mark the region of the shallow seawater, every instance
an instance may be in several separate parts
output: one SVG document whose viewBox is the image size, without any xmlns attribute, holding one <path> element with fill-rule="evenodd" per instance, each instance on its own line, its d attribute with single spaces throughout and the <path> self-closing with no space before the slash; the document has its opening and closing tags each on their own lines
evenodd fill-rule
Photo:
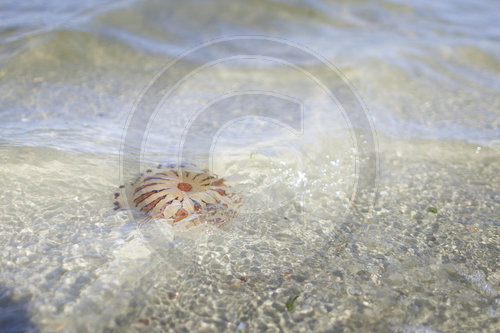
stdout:
<svg viewBox="0 0 500 333">
<path fill-rule="evenodd" d="M 94 1 L 76 5 L 54 0 L 25 6 L 9 0 L 0 5 L 0 331 L 86 332 L 107 331 L 380 331 L 415 332 L 494 331 L 499 324 L 500 276 L 498 263 L 500 239 L 500 79 L 498 5 L 495 1 L 318 1 L 181 1 Z M 121 183 L 133 181 L 138 173 L 161 163 L 176 163 L 180 159 L 207 167 L 223 178 L 243 200 L 236 216 L 221 228 L 207 224 L 181 233 L 160 222 L 146 223 L 125 210 L 114 211 L 113 196 Z M 341 104 L 347 86 L 343 80 L 333 84 L 334 99 L 317 77 L 330 69 L 323 60 L 335 66 L 356 93 L 371 126 L 361 128 L 351 105 Z M 213 45 L 218 37 L 268 36 L 261 50 L 247 48 L 256 44 L 235 42 L 226 48 L 184 53 L 202 45 Z M 299 49 L 320 57 L 303 58 L 293 51 Z M 157 89 L 161 79 L 169 90 Z M 373 142 L 372 151 L 362 153 Z"/>
</svg>

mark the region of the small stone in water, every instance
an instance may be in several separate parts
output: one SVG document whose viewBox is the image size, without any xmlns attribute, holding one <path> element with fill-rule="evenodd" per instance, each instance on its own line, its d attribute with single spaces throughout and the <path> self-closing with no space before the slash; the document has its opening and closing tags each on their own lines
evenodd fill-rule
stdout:
<svg viewBox="0 0 500 333">
<path fill-rule="evenodd" d="M 171 299 L 177 299 L 179 297 L 179 293 L 177 292 L 172 292 L 168 294 L 170 300 Z"/>
<path fill-rule="evenodd" d="M 348 293 L 354 296 L 361 296 L 363 294 L 362 290 L 356 287 L 351 287 L 347 289 Z"/>
</svg>

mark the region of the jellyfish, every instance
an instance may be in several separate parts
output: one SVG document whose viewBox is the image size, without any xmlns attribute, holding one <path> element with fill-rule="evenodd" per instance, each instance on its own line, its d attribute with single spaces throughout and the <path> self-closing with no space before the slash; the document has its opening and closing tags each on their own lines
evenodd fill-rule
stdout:
<svg viewBox="0 0 500 333">
<path fill-rule="evenodd" d="M 122 199 L 115 202 L 115 211 L 124 207 L 123 200 L 126 196 L 131 199 L 128 206 L 136 209 L 147 217 L 174 225 L 185 218 L 190 217 L 191 224 L 207 223 L 211 222 L 224 224 L 235 212 L 240 200 L 230 187 L 224 183 L 224 178 L 220 178 L 206 169 L 201 169 L 193 165 L 169 165 L 165 166 L 159 165 L 155 170 L 149 169 L 136 180 L 127 190 L 127 186 L 120 186 L 129 194 L 125 196 L 115 192 L 115 199 Z"/>
</svg>

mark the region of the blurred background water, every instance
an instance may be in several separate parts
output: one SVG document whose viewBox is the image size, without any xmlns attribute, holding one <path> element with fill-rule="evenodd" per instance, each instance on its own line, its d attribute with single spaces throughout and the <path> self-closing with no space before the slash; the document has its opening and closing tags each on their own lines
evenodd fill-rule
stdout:
<svg viewBox="0 0 500 333">
<path fill-rule="evenodd" d="M 276 330 L 389 331 L 494 331 L 498 327 L 500 274 L 498 264 L 500 237 L 500 47 L 499 1 L 492 0 L 466 1 L 352 1 L 82 1 L 0 1 L 0 129 L 0 331 L 100 331 L 107 330 L 154 331 Z M 257 119 L 246 119 L 223 130 L 212 153 L 216 173 L 225 176 L 246 201 L 245 214 L 232 221 L 228 227 L 185 239 L 165 232 L 165 241 L 153 246 L 127 213 L 113 211 L 113 192 L 130 174 L 119 175 L 121 145 L 133 107 L 156 74 L 185 51 L 215 39 L 237 35 L 267 36 L 303 45 L 337 67 L 361 97 L 372 121 L 378 145 L 378 200 L 373 204 L 360 202 L 352 215 L 350 197 L 356 178 L 357 154 L 348 121 L 320 88 L 293 68 L 269 59 L 231 59 L 198 72 L 180 85 L 150 124 L 144 147 L 144 164 L 171 160 L 188 121 L 200 107 L 227 92 L 242 89 L 279 92 L 303 101 L 307 130 L 301 138 L 282 127 Z M 314 62 L 299 64 L 308 70 L 322 65 Z M 247 214 L 269 206 L 268 214 Z"/>
</svg>

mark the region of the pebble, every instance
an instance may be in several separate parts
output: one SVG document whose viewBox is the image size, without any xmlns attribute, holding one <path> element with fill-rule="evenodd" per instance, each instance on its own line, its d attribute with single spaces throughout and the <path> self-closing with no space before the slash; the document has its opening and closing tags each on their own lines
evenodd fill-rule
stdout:
<svg viewBox="0 0 500 333">
<path fill-rule="evenodd" d="M 354 296 L 361 296 L 363 294 L 362 290 L 356 287 L 351 287 L 347 289 L 348 293 Z"/>
</svg>

